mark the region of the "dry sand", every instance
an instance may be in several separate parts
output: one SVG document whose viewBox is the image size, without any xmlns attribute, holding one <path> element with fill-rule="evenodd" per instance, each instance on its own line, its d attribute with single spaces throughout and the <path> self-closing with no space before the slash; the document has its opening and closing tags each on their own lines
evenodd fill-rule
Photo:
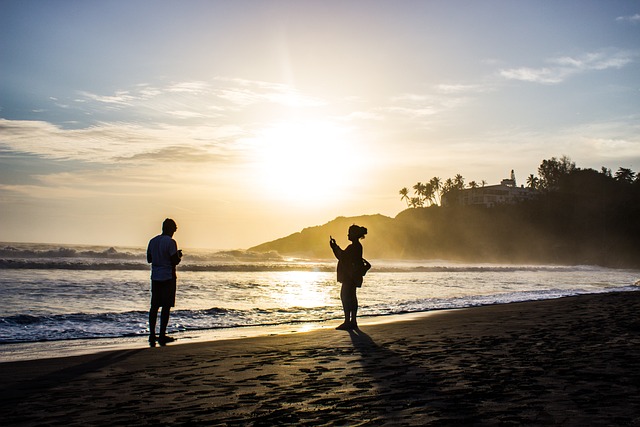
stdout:
<svg viewBox="0 0 640 427">
<path fill-rule="evenodd" d="M 640 426 L 640 291 L 573 297 L 541 302 L 519 303 L 443 312 L 412 321 L 363 326 L 360 332 L 351 333 L 325 329 L 313 332 L 152 348 L 115 351 L 81 356 L 0 364 L 0 424 L 5 425 L 308 425 L 421 425 L 505 425 Z"/>
</svg>

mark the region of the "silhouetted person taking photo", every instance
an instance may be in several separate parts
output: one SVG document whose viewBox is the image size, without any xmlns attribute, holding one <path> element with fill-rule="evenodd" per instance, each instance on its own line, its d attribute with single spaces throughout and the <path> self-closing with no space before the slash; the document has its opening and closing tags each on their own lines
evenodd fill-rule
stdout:
<svg viewBox="0 0 640 427">
<path fill-rule="evenodd" d="M 157 342 L 162 345 L 176 340 L 166 334 L 171 308 L 175 306 L 176 286 L 176 266 L 180 263 L 182 256 L 182 251 L 178 250 L 176 241 L 172 238 L 178 227 L 173 219 L 167 218 L 162 225 L 162 233 L 149 241 L 147 252 L 147 260 L 151 265 L 151 304 L 149 314 L 149 342 L 151 346 L 155 346 L 156 340 L 156 326 L 158 311 L 162 306 L 160 326 L 160 332 Z"/>
<path fill-rule="evenodd" d="M 338 246 L 334 238 L 330 236 L 330 245 L 334 254 L 338 260 L 337 271 L 337 280 L 342 284 L 340 294 L 345 317 L 344 323 L 337 327 L 338 330 L 352 330 L 358 327 L 356 318 L 358 309 L 358 302 L 356 292 L 357 288 L 362 285 L 363 248 L 360 241 L 367 233 L 367 228 L 355 225 L 349 227 L 348 234 L 348 238 L 352 243 L 343 250 Z"/>
</svg>

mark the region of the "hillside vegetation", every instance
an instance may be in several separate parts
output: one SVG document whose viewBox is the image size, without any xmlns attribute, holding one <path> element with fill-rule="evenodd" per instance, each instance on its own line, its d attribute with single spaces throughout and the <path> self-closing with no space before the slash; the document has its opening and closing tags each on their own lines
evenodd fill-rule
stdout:
<svg viewBox="0 0 640 427">
<path fill-rule="evenodd" d="M 560 172 L 540 193 L 538 198 L 526 202 L 493 206 L 436 206 L 410 208 L 401 212 L 394 218 L 378 215 L 337 218 L 323 225 L 307 228 L 298 233 L 251 248 L 252 251 L 276 251 L 283 255 L 328 258 L 333 256 L 328 244 L 329 236 L 334 236 L 343 247 L 348 243 L 346 236 L 348 227 L 354 223 L 367 227 L 370 231 L 363 243 L 366 258 L 374 259 L 439 259 L 472 262 L 547 263 L 566 264 L 593 264 L 616 267 L 640 267 L 640 181 L 633 173 L 613 176 L 605 170 L 580 169 L 573 166 Z"/>
</svg>

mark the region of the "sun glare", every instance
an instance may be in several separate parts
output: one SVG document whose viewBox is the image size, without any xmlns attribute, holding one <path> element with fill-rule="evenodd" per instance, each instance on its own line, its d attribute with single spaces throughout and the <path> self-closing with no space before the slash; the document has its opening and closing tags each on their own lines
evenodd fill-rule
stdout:
<svg viewBox="0 0 640 427">
<path fill-rule="evenodd" d="M 267 192 L 273 197 L 290 201 L 308 202 L 313 201 L 325 201 L 338 195 L 346 183 L 355 178 L 355 152 L 354 141 L 350 139 L 349 129 L 330 122 L 303 121 L 277 123 L 263 130 L 255 139 L 255 149 L 258 165 L 259 181 Z"/>
<path fill-rule="evenodd" d="M 270 296 L 275 300 L 279 302 L 280 306 L 287 307 L 303 307 L 307 308 L 320 307 L 330 304 L 331 295 L 329 294 L 327 284 L 333 285 L 332 274 L 312 272 L 283 272 L 276 276 L 280 287 Z"/>
</svg>

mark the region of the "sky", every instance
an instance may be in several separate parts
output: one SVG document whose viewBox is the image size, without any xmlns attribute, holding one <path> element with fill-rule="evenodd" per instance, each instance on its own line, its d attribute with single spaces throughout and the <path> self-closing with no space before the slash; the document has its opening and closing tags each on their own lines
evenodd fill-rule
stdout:
<svg viewBox="0 0 640 427">
<path fill-rule="evenodd" d="M 398 190 L 437 176 L 444 180 L 461 173 L 465 180 L 497 184 L 514 169 L 518 186 L 546 159 L 566 155 L 581 168 L 628 168 L 640 173 L 640 0 L 459 0 L 389 1 L 367 0 L 278 1 L 262 0 L 207 1 L 125 0 L 0 0 L 0 241 L 143 246 L 159 231 L 163 218 L 172 217 L 178 222 L 177 242 L 185 248 L 243 249 L 345 216 L 381 214 L 393 217 L 406 208 Z"/>
</svg>

